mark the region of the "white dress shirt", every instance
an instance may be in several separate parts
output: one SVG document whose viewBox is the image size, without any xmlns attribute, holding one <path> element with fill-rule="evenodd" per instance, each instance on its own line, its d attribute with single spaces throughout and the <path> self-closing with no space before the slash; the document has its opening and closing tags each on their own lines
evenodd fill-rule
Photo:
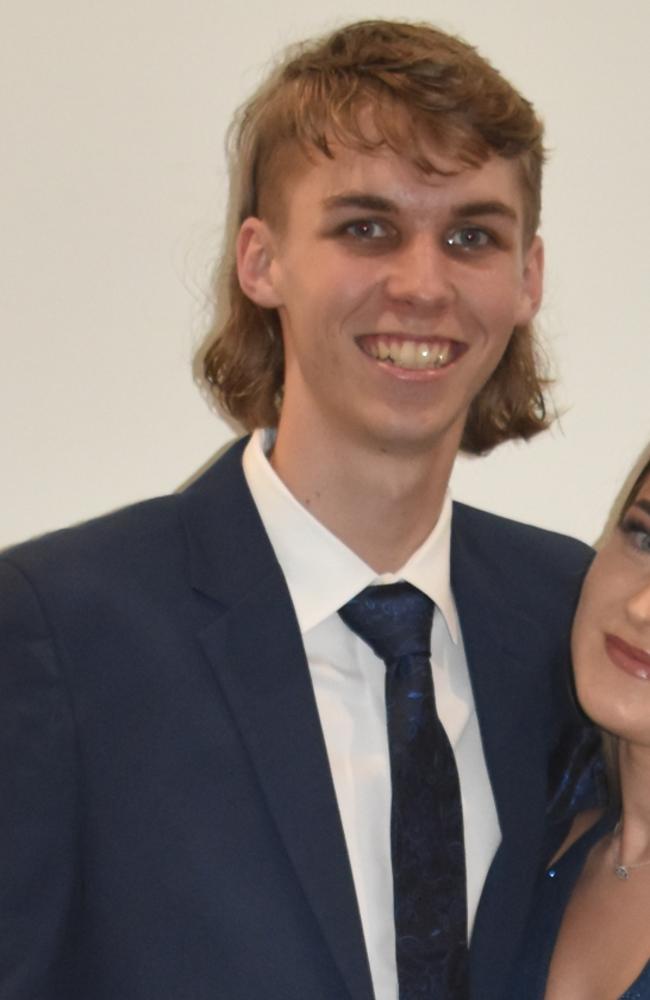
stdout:
<svg viewBox="0 0 650 1000">
<path fill-rule="evenodd" d="M 379 575 L 307 511 L 292 495 L 272 468 L 265 454 L 273 444 L 272 432 L 256 431 L 245 450 L 242 463 L 246 480 L 288 585 L 302 635 L 330 765 L 356 891 L 376 1000 L 398 1000 L 390 838 L 391 783 L 385 707 L 385 666 L 365 642 L 345 626 L 336 611 L 369 584 L 406 580 L 428 595 L 436 605 L 432 631 L 431 657 L 437 709 L 454 751 L 461 788 L 467 872 L 468 924 L 470 932 L 486 874 L 500 841 L 500 829 L 484 757 L 460 628 L 450 584 L 451 499 L 447 493 L 436 528 L 397 573 Z"/>
</svg>

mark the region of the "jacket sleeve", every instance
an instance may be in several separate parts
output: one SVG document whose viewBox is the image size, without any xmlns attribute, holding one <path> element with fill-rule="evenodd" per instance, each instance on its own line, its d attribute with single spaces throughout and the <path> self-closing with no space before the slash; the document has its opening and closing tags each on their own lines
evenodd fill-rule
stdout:
<svg viewBox="0 0 650 1000">
<path fill-rule="evenodd" d="M 78 834 L 77 767 L 73 715 L 54 640 L 36 594 L 20 570 L 7 559 L 0 560 L 0 997 L 5 1000 L 58 1000 L 65 995 L 63 983 L 69 971 L 66 956 L 79 889 L 76 859 Z"/>
</svg>

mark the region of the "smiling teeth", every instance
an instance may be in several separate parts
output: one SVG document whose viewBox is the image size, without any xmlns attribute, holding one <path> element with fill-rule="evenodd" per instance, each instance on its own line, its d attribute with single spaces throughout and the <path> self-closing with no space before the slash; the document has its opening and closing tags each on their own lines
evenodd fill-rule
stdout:
<svg viewBox="0 0 650 1000">
<path fill-rule="evenodd" d="M 364 350 L 373 357 L 383 361 L 388 361 L 401 368 L 419 370 L 430 370 L 444 367 L 451 359 L 452 350 L 450 342 L 434 341 L 412 340 L 394 337 L 373 337 L 364 342 Z"/>
</svg>

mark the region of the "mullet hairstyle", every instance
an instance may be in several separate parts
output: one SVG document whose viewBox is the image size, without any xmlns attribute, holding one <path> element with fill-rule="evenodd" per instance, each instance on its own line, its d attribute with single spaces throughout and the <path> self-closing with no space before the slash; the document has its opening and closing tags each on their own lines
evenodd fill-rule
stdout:
<svg viewBox="0 0 650 1000">
<path fill-rule="evenodd" d="M 214 317 L 195 366 L 200 380 L 204 378 L 223 411 L 247 429 L 277 426 L 282 401 L 284 358 L 281 324 L 276 310 L 257 306 L 241 291 L 236 273 L 236 238 L 242 221 L 256 215 L 281 229 L 291 195 L 288 180 L 318 153 L 333 159 L 335 142 L 366 153 L 386 147 L 412 162 L 425 176 L 440 172 L 425 153 L 429 143 L 470 167 L 478 167 L 494 154 L 517 163 L 524 203 L 524 241 L 529 246 L 539 225 L 543 158 L 543 127 L 533 108 L 472 46 L 429 25 L 376 20 L 347 25 L 327 37 L 293 47 L 248 103 L 240 109 L 229 131 L 231 198 L 223 256 L 215 277 Z M 471 405 L 460 448 L 478 455 L 511 438 L 530 438 L 550 425 L 544 393 L 549 386 L 532 324 L 515 328 L 501 361 Z"/>
</svg>

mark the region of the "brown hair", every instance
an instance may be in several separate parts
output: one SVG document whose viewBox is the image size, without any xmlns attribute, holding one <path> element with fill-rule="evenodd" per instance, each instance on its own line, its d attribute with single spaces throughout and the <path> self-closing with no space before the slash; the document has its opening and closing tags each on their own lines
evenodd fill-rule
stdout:
<svg viewBox="0 0 650 1000">
<path fill-rule="evenodd" d="M 517 161 L 524 199 L 524 237 L 528 244 L 539 227 L 544 130 L 531 105 L 470 45 L 429 25 L 384 21 L 363 21 L 342 28 L 324 39 L 305 43 L 293 49 L 236 117 L 230 132 L 231 174 L 231 216 L 224 254 L 216 280 L 217 300 L 213 322 L 197 362 L 224 411 L 248 428 L 277 425 L 284 375 L 282 331 L 276 310 L 262 308 L 248 299 L 239 286 L 234 258 L 237 230 L 247 216 L 272 217 L 283 212 L 287 173 L 314 149 L 332 158 L 332 141 L 368 152 L 384 145 L 407 157 L 426 174 L 436 171 L 423 147 L 428 141 L 470 166 L 478 166 L 492 154 Z M 501 361 L 470 407 L 461 448 L 479 454 L 510 438 L 528 438 L 549 426 L 544 393 L 550 381 L 544 375 L 532 324 L 516 327 Z M 372 113 L 372 129 L 368 127 L 368 107 Z"/>
</svg>

